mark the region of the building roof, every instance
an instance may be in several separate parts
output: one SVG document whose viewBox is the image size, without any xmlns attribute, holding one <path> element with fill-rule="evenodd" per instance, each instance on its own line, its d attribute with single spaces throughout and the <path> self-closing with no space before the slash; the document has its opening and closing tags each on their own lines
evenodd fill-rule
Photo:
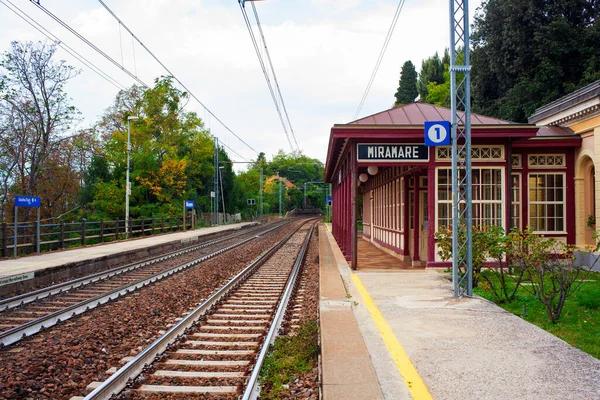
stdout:
<svg viewBox="0 0 600 400">
<path fill-rule="evenodd" d="M 325 169 L 325 181 L 329 182 L 348 144 L 356 140 L 384 143 L 390 141 L 402 140 L 408 143 L 424 142 L 424 123 L 430 121 L 451 120 L 451 110 L 447 108 L 425 103 L 412 103 L 403 106 L 390 109 L 344 124 L 335 124 L 331 129 Z M 580 139 L 571 129 L 555 126 L 545 126 L 539 127 L 532 124 L 522 124 L 471 113 L 471 135 L 474 140 L 504 139 L 525 145 L 534 145 L 539 146 L 542 141 L 546 146 L 548 141 L 552 141 L 552 145 L 569 145 L 580 144 Z M 532 143 L 527 141 L 536 138 L 540 139 Z"/>
<path fill-rule="evenodd" d="M 355 124 L 380 125 L 422 125 L 428 121 L 451 120 L 451 110 L 447 108 L 426 103 L 417 102 L 383 111 L 351 122 L 347 125 Z M 512 124 L 512 122 L 471 113 L 471 125 L 497 125 Z"/>
<path fill-rule="evenodd" d="M 528 118 L 528 122 L 543 125 L 550 124 L 554 125 L 564 123 L 579 116 L 595 111 L 597 112 L 600 106 L 600 79 L 535 110 L 534 114 Z"/>
<path fill-rule="evenodd" d="M 266 179 L 265 184 L 269 183 L 275 180 L 281 180 L 287 189 L 290 189 L 295 187 L 295 185 L 286 178 L 285 177 L 281 177 L 277 175 L 274 175 Z"/>
</svg>

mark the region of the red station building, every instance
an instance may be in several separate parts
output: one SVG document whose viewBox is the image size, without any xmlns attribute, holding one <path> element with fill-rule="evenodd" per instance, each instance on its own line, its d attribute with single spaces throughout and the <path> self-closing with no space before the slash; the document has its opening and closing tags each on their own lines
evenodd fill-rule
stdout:
<svg viewBox="0 0 600 400">
<path fill-rule="evenodd" d="M 357 266 L 358 221 L 362 220 L 362 237 L 404 261 L 412 262 L 412 266 L 443 267 L 450 265 L 440 259 L 434 236 L 437 230 L 452 223 L 451 146 L 429 147 L 424 145 L 424 122 L 429 121 L 448 121 L 452 118 L 450 109 L 423 103 L 413 103 L 385 111 L 345 124 L 336 124 L 331 128 L 324 180 L 332 185 L 332 232 L 344 255 L 355 270 Z M 499 225 L 506 229 L 532 227 L 536 232 L 575 244 L 575 196 L 574 183 L 575 157 L 582 143 L 581 137 L 568 128 L 557 126 L 539 126 L 513 123 L 484 116 L 471 114 L 473 225 Z"/>
</svg>

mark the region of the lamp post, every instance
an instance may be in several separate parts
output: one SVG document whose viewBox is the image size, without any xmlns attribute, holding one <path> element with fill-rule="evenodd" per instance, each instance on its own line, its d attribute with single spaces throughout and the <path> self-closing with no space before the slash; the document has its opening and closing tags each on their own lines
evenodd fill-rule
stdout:
<svg viewBox="0 0 600 400">
<path fill-rule="evenodd" d="M 126 190 L 125 207 L 126 205 L 125 212 L 125 222 L 126 238 L 129 238 L 129 207 L 130 185 L 129 177 L 130 171 L 130 154 L 131 150 L 130 137 L 130 121 L 134 120 L 138 120 L 140 118 L 137 116 L 128 116 L 127 120 L 128 124 L 127 139 L 127 158 L 126 181 Z"/>
</svg>

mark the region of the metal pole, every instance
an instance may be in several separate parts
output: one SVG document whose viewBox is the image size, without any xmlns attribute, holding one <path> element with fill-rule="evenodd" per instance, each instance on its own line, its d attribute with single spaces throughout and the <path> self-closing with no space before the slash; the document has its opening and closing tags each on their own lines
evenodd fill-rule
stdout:
<svg viewBox="0 0 600 400">
<path fill-rule="evenodd" d="M 282 215 L 282 180 L 280 176 L 278 171 L 279 181 L 279 216 L 281 219 Z"/>
<path fill-rule="evenodd" d="M 36 250 L 39 255 L 40 253 L 40 207 L 37 207 L 37 220 L 36 231 L 37 245 Z"/>
<path fill-rule="evenodd" d="M 126 184 L 126 188 L 125 221 L 125 226 L 126 238 L 129 238 L 129 206 L 130 184 L 130 154 L 131 150 L 130 139 L 130 121 L 128 117 L 127 146 L 127 155 Z"/>
<path fill-rule="evenodd" d="M 259 199 L 260 215 L 260 219 L 262 219 L 263 215 L 263 169 L 261 166 L 260 171 L 260 186 Z"/>
<path fill-rule="evenodd" d="M 15 205 L 14 220 L 14 230 L 13 234 L 14 240 L 13 253 L 15 260 L 17 257 L 17 253 L 18 233 L 18 206 Z"/>
<path fill-rule="evenodd" d="M 303 209 L 306 209 L 306 181 L 304 184 L 304 194 L 303 205 Z"/>
<path fill-rule="evenodd" d="M 214 193 L 215 194 L 214 201 L 214 224 L 217 225 L 219 224 L 218 211 L 219 207 L 218 200 L 218 139 L 216 136 L 214 139 L 215 147 L 214 168 L 215 166 Z"/>
<path fill-rule="evenodd" d="M 136 116 L 127 116 L 127 159 L 126 182 L 126 199 L 125 222 L 125 226 L 126 238 L 129 238 L 129 199 L 131 191 L 130 178 L 130 154 L 131 150 L 130 135 L 130 121 L 140 118 Z"/>
<path fill-rule="evenodd" d="M 468 0 L 450 0 L 450 55 L 451 119 L 452 151 L 452 190 L 453 194 L 452 237 L 453 248 L 452 271 L 454 296 L 458 297 L 463 295 L 472 296 L 472 189 L 471 166 L 470 68 L 469 51 L 470 40 L 469 33 Z M 459 236 L 463 223 L 466 230 L 464 239 Z M 459 270 L 462 266 L 467 271 L 463 277 L 459 277 Z M 463 111 L 458 110 L 459 105 L 464 107 Z"/>
</svg>

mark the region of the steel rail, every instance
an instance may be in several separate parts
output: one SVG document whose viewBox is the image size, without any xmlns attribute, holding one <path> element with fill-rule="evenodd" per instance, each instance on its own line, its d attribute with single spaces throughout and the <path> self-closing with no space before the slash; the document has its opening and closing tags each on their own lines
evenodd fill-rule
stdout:
<svg viewBox="0 0 600 400">
<path fill-rule="evenodd" d="M 252 229 L 248 231 L 240 232 L 197 245 L 190 246 L 186 248 L 172 251 L 171 252 L 114 268 L 71 280 L 48 287 L 9 298 L 0 300 L 0 313 L 12 309 L 59 294 L 113 277 L 133 270 L 167 260 L 181 255 L 225 241 L 233 239 L 236 237 L 252 233 Z"/>
<path fill-rule="evenodd" d="M 287 283 L 285 289 L 280 298 L 277 310 L 266 337 L 257 358 L 251 375 L 246 384 L 246 389 L 243 394 L 242 400 L 246 400 L 257 399 L 260 394 L 259 389 L 259 374 L 268 351 L 271 345 L 274 341 L 279 331 L 288 306 L 289 301 L 296 285 L 298 275 L 305 259 L 308 246 L 314 230 L 314 224 L 313 224 L 301 248 Z"/>
<path fill-rule="evenodd" d="M 113 374 L 98 387 L 86 396 L 84 400 L 106 400 L 119 393 L 133 380 L 142 373 L 143 369 L 149 365 L 183 335 L 202 317 L 211 310 L 234 289 L 250 276 L 292 237 L 300 228 L 299 226 L 295 231 L 291 232 L 274 245 L 259 256 L 238 274 L 182 319 L 120 369 Z"/>
<path fill-rule="evenodd" d="M 153 275 L 130 283 L 72 305 L 21 325 L 7 330 L 0 333 L 0 348 L 15 343 L 24 338 L 33 335 L 58 323 L 69 319 L 77 315 L 81 314 L 107 302 L 115 299 L 162 279 L 214 257 L 257 238 L 261 235 L 255 235 L 192 261 L 184 263 Z M 278 225 L 260 233 L 263 235 L 281 227 Z"/>
</svg>

